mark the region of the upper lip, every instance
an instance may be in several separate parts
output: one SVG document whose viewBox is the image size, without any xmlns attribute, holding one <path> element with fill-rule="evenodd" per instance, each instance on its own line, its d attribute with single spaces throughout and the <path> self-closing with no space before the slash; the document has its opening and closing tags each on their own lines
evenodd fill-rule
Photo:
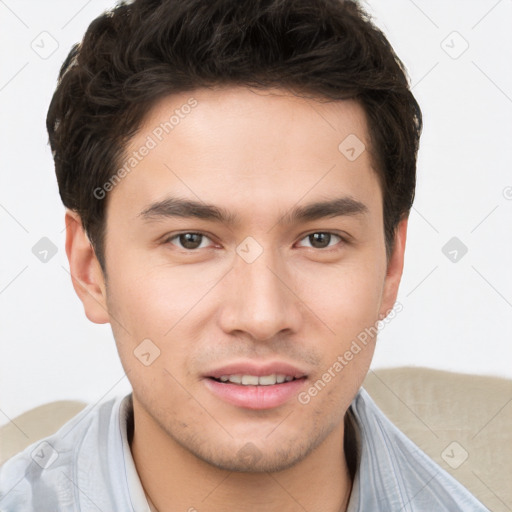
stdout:
<svg viewBox="0 0 512 512">
<path fill-rule="evenodd" d="M 228 375 L 246 375 L 263 376 L 275 374 L 279 374 L 296 378 L 301 378 L 307 376 L 307 373 L 296 366 L 289 363 L 280 361 L 260 363 L 252 361 L 242 361 L 238 362 L 234 362 L 211 370 L 203 376 L 217 378 Z"/>
</svg>

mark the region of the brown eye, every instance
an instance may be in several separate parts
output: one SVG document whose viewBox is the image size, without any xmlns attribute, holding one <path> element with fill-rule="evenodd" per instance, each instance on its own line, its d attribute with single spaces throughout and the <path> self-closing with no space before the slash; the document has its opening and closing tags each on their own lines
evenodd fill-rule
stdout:
<svg viewBox="0 0 512 512">
<path fill-rule="evenodd" d="M 167 239 L 166 242 L 176 245 L 180 248 L 188 250 L 195 250 L 203 247 L 202 243 L 204 239 L 208 240 L 208 237 L 200 233 L 190 232 L 178 234 Z M 179 244 L 176 244 L 171 241 L 178 240 Z"/>
<path fill-rule="evenodd" d="M 340 241 L 344 240 L 340 236 L 333 233 L 327 232 L 317 232 L 309 234 L 303 240 L 307 239 L 310 243 L 310 247 L 318 249 L 324 249 L 328 247 L 331 247 L 336 244 L 330 244 L 334 237 Z"/>
</svg>

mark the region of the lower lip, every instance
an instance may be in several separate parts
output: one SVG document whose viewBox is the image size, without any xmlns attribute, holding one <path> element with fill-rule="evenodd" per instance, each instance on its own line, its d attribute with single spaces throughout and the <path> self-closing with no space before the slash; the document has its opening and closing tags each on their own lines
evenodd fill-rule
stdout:
<svg viewBox="0 0 512 512">
<path fill-rule="evenodd" d="M 204 381 L 208 389 L 215 395 L 221 399 L 235 406 L 258 410 L 274 408 L 286 403 L 289 399 L 297 395 L 301 387 L 303 387 L 306 379 L 303 378 L 279 384 L 265 386 L 243 385 L 219 382 L 211 378 L 206 378 Z"/>
</svg>

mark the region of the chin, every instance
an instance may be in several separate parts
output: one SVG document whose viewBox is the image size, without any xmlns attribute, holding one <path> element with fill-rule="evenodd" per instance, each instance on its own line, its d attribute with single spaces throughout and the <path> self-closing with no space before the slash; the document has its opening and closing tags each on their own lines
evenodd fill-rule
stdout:
<svg viewBox="0 0 512 512">
<path fill-rule="evenodd" d="M 297 464 L 306 457 L 307 453 L 276 452 L 269 454 L 254 451 L 252 454 L 248 452 L 242 458 L 238 453 L 233 457 L 229 457 L 218 454 L 215 456 L 204 458 L 197 454 L 195 454 L 205 462 L 219 469 L 231 472 L 244 473 L 273 473 L 282 471 L 292 467 Z M 255 446 L 251 443 L 247 443 L 246 447 L 250 445 Z"/>
<path fill-rule="evenodd" d="M 234 448 L 233 443 L 240 447 L 240 443 L 231 438 L 228 442 L 223 444 L 211 441 L 206 441 L 200 446 L 191 444 L 182 446 L 203 462 L 222 470 L 240 473 L 273 473 L 283 471 L 292 467 L 304 460 L 323 441 L 325 436 L 307 437 L 303 439 L 289 439 L 285 442 L 272 443 L 270 439 L 258 438 L 253 441 L 242 442 L 241 448 Z M 214 450 L 208 448 L 214 446 Z M 206 446 L 208 450 L 203 450 Z"/>
</svg>

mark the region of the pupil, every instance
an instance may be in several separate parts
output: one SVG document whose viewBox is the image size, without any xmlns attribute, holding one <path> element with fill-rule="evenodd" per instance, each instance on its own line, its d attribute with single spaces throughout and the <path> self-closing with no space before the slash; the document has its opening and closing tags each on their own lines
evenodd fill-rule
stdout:
<svg viewBox="0 0 512 512">
<path fill-rule="evenodd" d="M 195 233 L 187 233 L 180 235 L 180 243 L 182 243 L 183 247 L 187 248 L 188 249 L 195 249 L 200 246 L 201 238 L 202 235 Z M 195 243 L 194 241 L 194 237 L 197 237 Z"/>
<path fill-rule="evenodd" d="M 330 241 L 330 234 L 328 233 L 315 233 L 311 235 L 310 236 L 310 241 L 312 245 L 312 246 L 318 248 L 317 242 L 320 242 L 320 247 L 327 247 Z"/>
</svg>

